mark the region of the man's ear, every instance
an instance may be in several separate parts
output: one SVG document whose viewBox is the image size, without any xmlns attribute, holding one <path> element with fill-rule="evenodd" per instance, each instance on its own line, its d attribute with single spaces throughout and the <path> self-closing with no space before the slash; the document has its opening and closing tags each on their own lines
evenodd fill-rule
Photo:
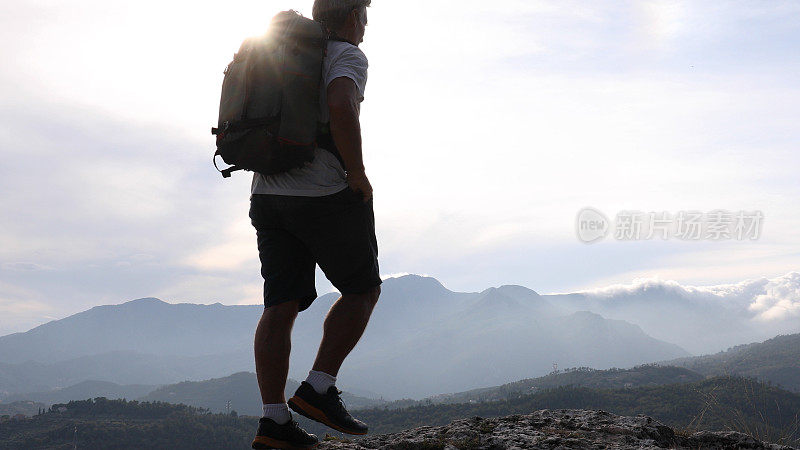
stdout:
<svg viewBox="0 0 800 450">
<path fill-rule="evenodd" d="M 353 9 L 350 13 L 348 17 L 348 23 L 351 19 L 353 25 L 357 25 L 361 24 L 361 11 L 358 9 Z"/>
</svg>

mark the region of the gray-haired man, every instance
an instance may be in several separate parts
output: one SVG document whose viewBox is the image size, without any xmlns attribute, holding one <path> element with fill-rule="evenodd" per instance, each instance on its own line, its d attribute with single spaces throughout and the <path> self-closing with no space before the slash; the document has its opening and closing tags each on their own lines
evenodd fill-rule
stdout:
<svg viewBox="0 0 800 450">
<path fill-rule="evenodd" d="M 253 174 L 250 216 L 256 230 L 264 284 L 265 308 L 255 334 L 255 364 L 264 412 L 252 448 L 308 448 L 317 444 L 317 438 L 301 429 L 292 418 L 288 408 L 339 431 L 352 434 L 366 434 L 368 426 L 350 416 L 341 401 L 335 382 L 341 364 L 360 339 L 380 294 L 380 288 L 371 186 L 365 172 L 362 156 L 359 114 L 367 77 L 367 58 L 357 45 L 363 41 L 370 0 L 316 0 L 313 9 L 314 20 L 323 23 L 331 33 L 323 70 L 320 111 L 323 123 L 328 121 L 334 148 L 317 148 L 310 164 L 287 172 L 269 176 Z M 314 272 L 316 263 L 342 295 L 330 309 L 324 323 L 324 333 L 312 370 L 287 404 L 284 393 L 289 363 L 291 329 L 298 312 L 307 309 L 316 297 Z"/>
</svg>

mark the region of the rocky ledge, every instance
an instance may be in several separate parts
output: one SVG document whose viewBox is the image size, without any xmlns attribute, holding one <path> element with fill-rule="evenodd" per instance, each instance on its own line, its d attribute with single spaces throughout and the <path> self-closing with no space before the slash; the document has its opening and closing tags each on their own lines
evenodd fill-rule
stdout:
<svg viewBox="0 0 800 450">
<path fill-rule="evenodd" d="M 740 449 L 799 450 L 793 447 L 762 442 L 746 434 L 731 431 L 725 432 L 700 431 L 690 434 L 680 433 L 648 416 L 621 416 L 600 410 L 557 409 L 553 410 L 541 410 L 525 415 L 514 415 L 496 418 L 473 418 L 457 420 L 445 426 L 425 426 L 396 433 L 372 436 L 349 440 L 326 440 L 318 447 L 322 449 L 424 449 L 428 450 L 483 449 L 700 449 Z"/>
</svg>

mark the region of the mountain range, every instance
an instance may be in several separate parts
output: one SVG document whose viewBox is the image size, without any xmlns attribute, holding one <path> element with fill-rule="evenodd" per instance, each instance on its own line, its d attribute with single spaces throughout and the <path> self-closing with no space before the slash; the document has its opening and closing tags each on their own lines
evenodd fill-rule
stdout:
<svg viewBox="0 0 800 450">
<path fill-rule="evenodd" d="M 507 285 L 476 292 L 453 292 L 431 277 L 408 275 L 385 280 L 382 296 L 361 342 L 349 357 L 339 375 L 339 386 L 355 395 L 372 398 L 418 398 L 444 393 L 464 391 L 549 374 L 554 366 L 604 369 L 691 357 L 691 353 L 673 342 L 694 343 L 694 348 L 706 348 L 712 340 L 730 346 L 753 341 L 747 337 L 769 332 L 755 327 L 741 308 L 746 302 L 715 302 L 707 292 L 699 294 L 660 284 L 608 291 L 542 295 L 522 286 Z M 252 336 L 263 305 L 173 304 L 153 298 L 144 298 L 116 305 L 102 305 L 22 332 L 0 337 L 0 400 L 16 393 L 45 392 L 91 380 L 127 385 L 159 385 L 224 377 L 239 371 L 252 371 Z M 319 297 L 309 309 L 299 315 L 294 328 L 290 377 L 303 380 L 312 363 L 321 335 L 325 313 L 339 295 L 331 293 Z"/>
<path fill-rule="evenodd" d="M 358 396 L 345 391 L 342 395 L 350 409 L 373 408 L 393 409 L 440 404 L 468 404 L 507 400 L 558 387 L 581 387 L 593 389 L 629 389 L 674 384 L 697 383 L 708 377 L 733 375 L 751 377 L 795 393 L 800 393 L 800 333 L 789 335 L 780 335 L 766 341 L 736 346 L 715 354 L 683 358 L 632 367 L 601 370 L 585 367 L 559 369 L 541 377 L 527 378 L 497 386 L 484 387 L 461 392 L 433 395 L 420 400 L 404 399 L 392 401 Z M 180 403 L 208 409 L 214 412 L 226 412 L 228 406 L 242 414 L 259 415 L 258 389 L 254 372 L 240 372 L 229 376 L 201 381 L 190 381 L 161 386 L 139 385 L 126 385 L 97 381 L 86 381 L 61 389 L 10 395 L 0 405 L 0 410 L 34 412 L 39 407 L 76 400 L 99 397 Z M 288 379 L 286 389 L 287 398 L 299 386 L 297 381 Z"/>
<path fill-rule="evenodd" d="M 474 293 L 451 292 L 433 278 L 409 275 L 385 280 L 381 298 L 363 338 L 339 374 L 342 388 L 360 396 L 393 398 L 418 397 L 497 384 L 551 371 L 554 361 L 563 366 L 626 367 L 647 362 L 689 356 L 688 352 L 676 345 L 650 337 L 632 322 L 608 319 L 589 311 L 571 311 L 522 286 L 503 286 Z M 92 379 L 122 384 L 164 384 L 226 376 L 234 372 L 252 370 L 252 336 L 263 307 L 258 305 L 233 306 L 166 303 L 152 297 L 119 304 L 99 306 L 63 319 L 49 322 L 26 332 L 0 337 L 0 391 L 7 394 L 48 390 Z M 338 295 L 334 293 L 320 296 L 308 310 L 299 315 L 293 331 L 292 377 L 303 379 L 314 358 L 321 337 L 323 317 Z"/>
</svg>

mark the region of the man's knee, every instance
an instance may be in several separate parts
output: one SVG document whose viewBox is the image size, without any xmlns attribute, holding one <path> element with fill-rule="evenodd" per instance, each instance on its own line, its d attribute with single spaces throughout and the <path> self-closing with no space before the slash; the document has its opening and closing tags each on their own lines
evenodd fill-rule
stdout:
<svg viewBox="0 0 800 450">
<path fill-rule="evenodd" d="M 381 292 L 381 288 L 380 285 L 374 287 L 367 291 L 367 294 L 369 298 L 369 301 L 374 305 L 378 300 Z"/>
<path fill-rule="evenodd" d="M 292 323 L 298 314 L 298 310 L 299 300 L 292 300 L 268 306 L 264 308 L 263 317 L 273 323 L 285 323 L 289 325 Z"/>
<path fill-rule="evenodd" d="M 379 285 L 368 289 L 368 290 L 354 294 L 347 294 L 343 295 L 343 299 L 354 300 L 366 303 L 371 306 L 374 306 L 377 302 L 380 295 L 381 290 Z"/>
</svg>

